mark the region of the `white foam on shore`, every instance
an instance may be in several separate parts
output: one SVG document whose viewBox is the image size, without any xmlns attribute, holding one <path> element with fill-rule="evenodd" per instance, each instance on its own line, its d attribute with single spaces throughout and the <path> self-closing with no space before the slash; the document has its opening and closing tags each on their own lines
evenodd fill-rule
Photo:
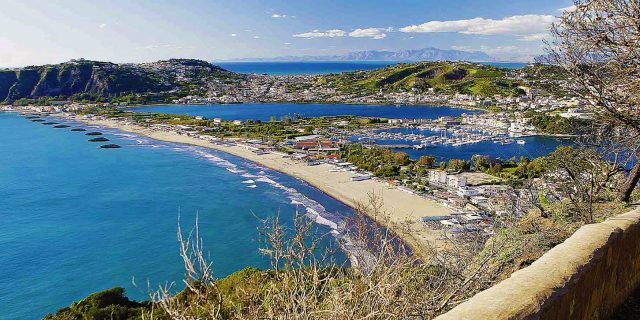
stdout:
<svg viewBox="0 0 640 320">
<path fill-rule="evenodd" d="M 361 247 L 354 244 L 347 236 L 343 234 L 345 223 L 341 217 L 335 214 L 328 212 L 325 207 L 316 201 L 309 198 L 294 188 L 285 186 L 269 177 L 265 168 L 252 162 L 242 163 L 242 167 L 227 160 L 213 154 L 211 150 L 203 147 L 166 143 L 133 134 L 126 134 L 119 133 L 120 137 L 127 140 L 132 140 L 138 143 L 134 146 L 158 148 L 161 147 L 170 148 L 175 151 L 182 152 L 190 152 L 199 157 L 217 166 L 225 169 L 229 172 L 240 176 L 247 179 L 240 183 L 247 184 L 247 188 L 257 188 L 256 182 L 265 183 L 283 191 L 292 205 L 304 210 L 302 213 L 307 217 L 316 223 L 330 228 L 330 232 L 338 241 L 342 248 L 347 254 L 354 264 L 358 263 L 355 256 L 362 256 Z"/>
<path fill-rule="evenodd" d="M 331 229 L 331 233 L 337 236 L 341 233 L 343 223 L 342 219 L 339 218 L 327 211 L 326 208 L 316 201 L 309 198 L 304 195 L 297 190 L 283 185 L 266 176 L 263 176 L 255 180 L 257 181 L 267 183 L 275 187 L 284 191 L 292 204 L 303 207 L 305 211 L 303 213 L 315 222 L 319 224 L 327 226 Z"/>
</svg>

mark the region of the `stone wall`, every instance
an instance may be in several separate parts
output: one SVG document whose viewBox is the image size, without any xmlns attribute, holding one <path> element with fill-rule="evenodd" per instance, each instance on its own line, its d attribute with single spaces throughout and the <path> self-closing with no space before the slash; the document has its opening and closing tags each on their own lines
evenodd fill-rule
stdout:
<svg viewBox="0 0 640 320">
<path fill-rule="evenodd" d="M 555 247 L 529 266 L 514 273 L 511 277 L 476 295 L 447 313 L 440 316 L 436 320 L 464 319 L 605 319 L 640 285 L 640 209 L 608 219 L 601 223 L 584 226 L 563 243 Z"/>
</svg>

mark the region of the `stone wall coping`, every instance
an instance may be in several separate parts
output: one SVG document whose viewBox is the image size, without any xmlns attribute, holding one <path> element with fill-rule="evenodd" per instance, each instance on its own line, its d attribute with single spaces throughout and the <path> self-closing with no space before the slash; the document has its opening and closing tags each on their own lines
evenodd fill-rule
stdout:
<svg viewBox="0 0 640 320">
<path fill-rule="evenodd" d="M 516 271 L 508 278 L 490 288 L 479 293 L 450 311 L 436 318 L 436 320 L 463 319 L 480 319 L 484 320 L 493 319 L 539 319 L 541 314 L 571 289 L 573 284 L 586 274 L 596 262 L 604 258 L 611 259 L 610 245 L 613 241 L 623 238 L 627 233 L 637 232 L 640 227 L 640 210 L 638 209 L 610 218 L 601 223 L 586 225 L 577 230 L 574 234 L 562 243 L 554 247 L 526 268 Z M 640 247 L 640 239 L 631 239 L 637 242 Z"/>
</svg>

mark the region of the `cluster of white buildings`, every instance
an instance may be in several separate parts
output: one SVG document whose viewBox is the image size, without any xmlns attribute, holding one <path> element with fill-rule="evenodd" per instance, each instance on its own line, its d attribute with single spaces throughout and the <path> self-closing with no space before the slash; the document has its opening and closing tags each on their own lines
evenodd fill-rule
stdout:
<svg viewBox="0 0 640 320">
<path fill-rule="evenodd" d="M 442 195 L 447 196 L 447 200 L 451 202 L 458 202 L 462 203 L 467 201 L 479 208 L 491 211 L 500 214 L 504 209 L 504 203 L 514 191 L 511 187 L 501 184 L 487 184 L 474 186 L 469 185 L 467 173 L 451 173 L 441 170 L 430 170 L 428 173 L 428 181 L 430 186 L 441 189 L 448 190 Z M 463 201 L 452 201 L 454 200 L 465 200 Z"/>
</svg>

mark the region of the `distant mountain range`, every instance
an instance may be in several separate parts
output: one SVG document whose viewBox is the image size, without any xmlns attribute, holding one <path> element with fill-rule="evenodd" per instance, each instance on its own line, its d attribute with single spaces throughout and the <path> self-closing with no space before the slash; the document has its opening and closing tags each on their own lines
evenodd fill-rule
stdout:
<svg viewBox="0 0 640 320">
<path fill-rule="evenodd" d="M 474 52 L 455 50 L 446 50 L 434 48 L 424 48 L 422 49 L 416 49 L 393 51 L 379 50 L 361 51 L 338 55 L 304 56 L 286 56 L 267 58 L 258 58 L 236 59 L 234 61 L 404 61 L 408 62 L 417 61 L 440 61 L 444 60 L 451 61 L 460 61 L 483 62 L 496 60 L 484 52 L 478 51 L 472 51 Z"/>
</svg>

